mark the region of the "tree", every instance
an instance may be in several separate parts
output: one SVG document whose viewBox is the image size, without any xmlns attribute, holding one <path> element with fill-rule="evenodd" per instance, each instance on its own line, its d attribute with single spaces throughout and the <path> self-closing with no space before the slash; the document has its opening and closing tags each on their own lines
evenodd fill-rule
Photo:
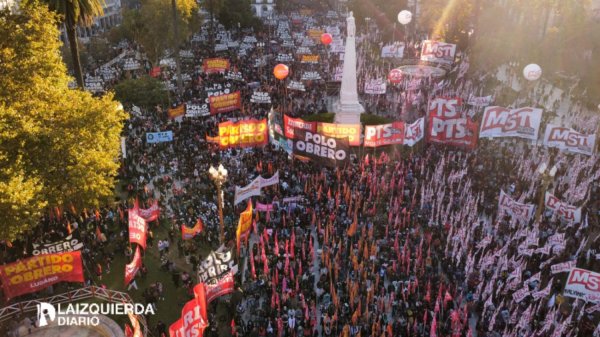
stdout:
<svg viewBox="0 0 600 337">
<path fill-rule="evenodd" d="M 168 102 L 168 94 L 163 85 L 160 81 L 149 76 L 145 76 L 138 79 L 129 79 L 121 82 L 115 86 L 115 98 L 126 105 L 130 104 L 149 109 L 153 108 L 158 105 L 166 105 Z"/>
<path fill-rule="evenodd" d="M 220 2 L 218 13 L 217 17 L 220 23 L 224 25 L 228 29 L 237 28 L 239 23 L 240 27 L 245 28 L 254 27 L 259 28 L 260 24 L 260 20 L 254 16 L 251 7 L 249 0 L 222 0 L 218 1 L 212 0 L 208 0 L 211 2 Z"/>
<path fill-rule="evenodd" d="M 200 25 L 200 18 L 198 12 L 198 4 L 193 0 L 176 0 L 178 34 L 175 34 L 173 22 L 172 0 L 142 0 L 141 5 L 139 9 L 129 10 L 125 11 L 122 27 L 124 31 L 124 36 L 131 38 L 142 46 L 149 60 L 152 64 L 157 65 L 165 50 L 168 49 L 174 50 L 177 45 L 180 45 L 187 41 L 193 32 L 198 30 Z"/>
<path fill-rule="evenodd" d="M 0 12 L 0 70 L 0 184 L 0 239 L 11 240 L 37 224 L 46 207 L 68 207 L 72 204 L 79 209 L 99 206 L 111 200 L 114 195 L 114 184 L 118 166 L 120 135 L 126 116 L 111 95 L 96 99 L 88 92 L 68 89 L 69 78 L 60 57 L 57 24 L 60 18 L 45 7 L 37 4 L 23 4 L 18 13 Z"/>
<path fill-rule="evenodd" d="M 103 8 L 104 4 L 104 0 L 42 0 L 47 3 L 50 9 L 60 15 L 65 27 L 72 57 L 74 73 L 77 84 L 82 89 L 84 88 L 83 73 L 79 57 L 79 50 L 76 29 L 77 25 L 89 27 L 93 22 L 95 17 L 104 15 Z"/>
</svg>

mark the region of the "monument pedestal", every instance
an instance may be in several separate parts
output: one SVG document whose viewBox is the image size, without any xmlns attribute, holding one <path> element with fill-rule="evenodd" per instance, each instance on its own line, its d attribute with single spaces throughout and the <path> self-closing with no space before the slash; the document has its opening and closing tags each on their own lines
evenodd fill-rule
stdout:
<svg viewBox="0 0 600 337">
<path fill-rule="evenodd" d="M 342 104 L 339 100 L 333 101 L 332 110 L 335 114 L 335 123 L 342 124 L 360 124 L 360 115 L 365 112 L 364 108 L 360 103 L 350 104 Z"/>
</svg>

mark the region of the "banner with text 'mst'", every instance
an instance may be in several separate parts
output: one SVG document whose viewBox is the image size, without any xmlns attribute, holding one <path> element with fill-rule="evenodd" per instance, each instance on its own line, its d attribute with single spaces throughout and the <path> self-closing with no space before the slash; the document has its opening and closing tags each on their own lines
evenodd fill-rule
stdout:
<svg viewBox="0 0 600 337">
<path fill-rule="evenodd" d="M 80 251 L 75 251 L 56 254 L 47 254 L 39 255 L 12 263 L 0 266 L 0 280 L 2 284 L 3 291 L 7 299 L 13 298 L 17 296 L 38 291 L 56 283 L 64 281 L 71 282 L 84 282 L 82 262 Z"/>
<path fill-rule="evenodd" d="M 456 45 L 437 41 L 427 40 L 422 41 L 421 61 L 435 62 L 449 65 L 453 63 L 455 58 L 456 50 Z"/>
<path fill-rule="evenodd" d="M 581 299 L 588 302 L 596 303 L 600 303 L 600 273 L 580 268 L 574 268 L 570 270 L 565 287 L 564 294 L 569 297 Z"/>
<path fill-rule="evenodd" d="M 526 107 L 515 109 L 508 109 L 498 106 L 485 107 L 479 137 L 482 138 L 507 137 L 516 137 L 525 139 L 536 140 L 538 136 L 541 120 L 543 110 L 538 108 L 532 108 Z"/>
<path fill-rule="evenodd" d="M 544 140 L 544 145 L 548 147 L 555 147 L 569 152 L 583 154 L 591 156 L 595 147 L 596 135 L 592 134 L 587 135 L 580 133 L 573 129 L 558 126 L 552 124 L 548 124 L 545 131 Z"/>
<path fill-rule="evenodd" d="M 232 111 L 236 110 L 241 108 L 241 97 L 240 90 L 232 93 L 222 95 L 214 96 L 209 96 L 210 111 L 211 115 Z"/>
<path fill-rule="evenodd" d="M 219 144 L 221 149 L 224 149 L 232 147 L 242 147 L 265 146 L 268 142 L 268 133 L 267 122 L 266 118 L 261 120 L 244 120 L 234 123 L 230 121 L 219 124 Z"/>
<path fill-rule="evenodd" d="M 229 70 L 230 66 L 229 60 L 222 58 L 211 58 L 209 59 L 205 59 L 203 63 L 203 68 L 204 72 L 208 74 L 213 73 L 224 72 L 228 70 Z"/>
<path fill-rule="evenodd" d="M 552 210 L 554 212 L 561 218 L 569 222 L 580 223 L 581 221 L 582 209 L 562 201 L 552 194 L 546 191 L 545 198 L 545 207 Z"/>
<path fill-rule="evenodd" d="M 467 118 L 462 118 L 458 109 L 462 102 L 460 98 L 450 98 L 438 97 L 431 101 L 429 107 L 429 121 L 427 137 L 429 142 L 462 147 L 470 149 L 474 149 L 477 142 L 478 125 Z"/>
<path fill-rule="evenodd" d="M 387 145 L 402 144 L 404 143 L 405 130 L 405 126 L 404 122 L 399 121 L 387 124 L 365 126 L 365 132 L 364 147 L 375 147 Z"/>
<path fill-rule="evenodd" d="M 322 134 L 323 136 L 335 138 L 348 138 L 348 142 L 350 146 L 359 146 L 361 143 L 360 135 L 361 136 L 361 124 L 345 124 L 323 123 L 317 123 L 317 133 Z"/>
</svg>

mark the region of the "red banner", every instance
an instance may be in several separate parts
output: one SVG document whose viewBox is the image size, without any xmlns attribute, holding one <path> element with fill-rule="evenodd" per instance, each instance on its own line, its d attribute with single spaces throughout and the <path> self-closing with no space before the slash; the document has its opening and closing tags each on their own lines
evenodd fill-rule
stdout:
<svg viewBox="0 0 600 337">
<path fill-rule="evenodd" d="M 169 336 L 172 337 L 184 337 L 183 332 L 183 319 L 179 318 L 181 319 L 178 320 L 169 327 Z"/>
<path fill-rule="evenodd" d="M 161 73 L 161 69 L 158 65 L 157 67 L 153 67 L 150 71 L 149 75 L 154 78 L 159 77 Z"/>
<path fill-rule="evenodd" d="M 466 118 L 462 118 L 459 108 L 462 103 L 461 97 L 450 98 L 438 97 L 430 101 L 429 106 L 429 121 L 427 137 L 429 142 L 463 147 L 471 149 L 475 148 L 478 137 L 478 124 Z"/>
<path fill-rule="evenodd" d="M 294 139 L 294 130 L 297 129 L 308 131 L 314 133 L 316 132 L 317 122 L 307 122 L 299 118 L 294 118 L 284 115 L 284 134 L 286 138 L 290 139 Z"/>
<path fill-rule="evenodd" d="M 348 141 L 350 146 L 359 146 L 361 143 L 361 124 L 345 124 L 323 123 L 317 123 L 317 132 L 325 136 L 333 138 L 343 138 L 348 137 Z"/>
<path fill-rule="evenodd" d="M 404 122 L 399 121 L 388 124 L 377 125 L 369 126 L 365 126 L 365 132 L 364 147 L 375 147 L 387 145 L 400 144 L 404 144 L 405 130 L 405 126 Z"/>
<path fill-rule="evenodd" d="M 3 291 L 7 299 L 13 298 L 20 295 L 39 291 L 49 286 L 63 281 L 74 282 L 84 282 L 81 254 L 80 250 L 66 253 L 39 255 L 12 263 L 0 266 L 0 280 L 2 284 Z"/>
<path fill-rule="evenodd" d="M 128 210 L 129 237 L 129 243 L 136 243 L 146 249 L 147 225 L 145 220 L 138 213 L 138 208 Z"/>
<path fill-rule="evenodd" d="M 210 111 L 211 115 L 232 111 L 236 110 L 241 108 L 241 97 L 240 90 L 232 93 L 216 96 L 209 96 Z"/>
<path fill-rule="evenodd" d="M 183 223 L 181 227 L 182 235 L 182 240 L 188 240 L 192 238 L 203 230 L 203 224 L 201 219 L 199 218 L 197 222 L 193 228 L 189 228 L 184 224 Z"/>
<path fill-rule="evenodd" d="M 147 209 L 139 209 L 138 212 L 140 217 L 141 217 L 148 222 L 155 221 L 153 220 L 159 219 L 158 218 L 160 214 L 160 210 L 157 199 L 156 201 L 155 199 L 151 207 Z"/>
<path fill-rule="evenodd" d="M 230 66 L 229 60 L 222 58 L 211 58 L 209 59 L 205 59 L 203 62 L 203 68 L 204 72 L 208 74 L 211 73 L 226 72 L 225 71 L 229 70 Z"/>
<path fill-rule="evenodd" d="M 183 308 L 181 315 L 183 321 L 182 326 L 180 330 L 182 333 L 181 335 L 177 334 L 175 335 L 179 337 L 196 336 L 201 337 L 206 327 L 208 326 L 206 314 L 206 305 L 201 305 L 197 299 L 194 299 L 186 303 L 186 304 Z"/>
<path fill-rule="evenodd" d="M 267 145 L 268 141 L 268 134 L 267 121 L 266 119 L 258 120 L 251 119 L 253 120 L 243 120 L 236 123 L 230 122 L 230 121 L 219 124 L 219 140 L 220 148 L 224 149 L 232 147 L 243 147 L 241 148 Z"/>
<path fill-rule="evenodd" d="M 217 298 L 233 292 L 234 290 L 234 284 L 233 273 L 230 271 L 221 278 L 214 284 L 206 284 L 206 303 L 208 304 Z"/>
<path fill-rule="evenodd" d="M 125 266 L 125 273 L 124 277 L 125 285 L 127 285 L 133 280 L 135 276 L 142 264 L 141 257 L 141 255 L 139 247 L 136 247 L 136 250 L 133 258 L 131 262 Z"/>
</svg>

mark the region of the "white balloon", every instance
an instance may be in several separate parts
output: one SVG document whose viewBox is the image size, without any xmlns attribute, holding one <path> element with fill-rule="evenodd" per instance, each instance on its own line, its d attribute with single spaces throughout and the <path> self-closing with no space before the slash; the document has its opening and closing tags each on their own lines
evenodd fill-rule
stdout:
<svg viewBox="0 0 600 337">
<path fill-rule="evenodd" d="M 528 64 L 523 70 L 523 74 L 526 79 L 530 81 L 534 81 L 539 79 L 540 78 L 542 74 L 542 70 L 540 66 L 536 64 Z"/>
<path fill-rule="evenodd" d="M 398 15 L 397 19 L 400 24 L 405 25 L 411 22 L 412 20 L 412 14 L 410 11 L 406 10 L 402 10 Z"/>
</svg>

